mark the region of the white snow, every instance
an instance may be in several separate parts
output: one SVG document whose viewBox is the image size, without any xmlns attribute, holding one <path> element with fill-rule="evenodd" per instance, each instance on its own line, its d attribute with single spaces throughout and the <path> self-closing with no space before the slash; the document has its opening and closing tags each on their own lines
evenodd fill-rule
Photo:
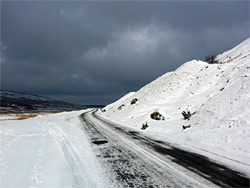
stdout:
<svg viewBox="0 0 250 188">
<path fill-rule="evenodd" d="M 154 137 L 174 143 L 178 143 L 183 146 L 190 148 L 222 162 L 229 164 L 249 175 L 250 163 L 250 69 L 250 39 L 248 39 L 234 48 L 217 56 L 218 64 L 209 64 L 205 62 L 197 60 L 193 60 L 184 64 L 176 70 L 165 74 L 136 92 L 130 94 L 107 106 L 101 111 L 98 112 L 101 116 L 126 126 L 132 127 Z M 156 110 L 164 116 L 165 120 L 158 121 L 150 118 L 150 114 Z M 190 120 L 183 120 L 182 111 L 198 112 L 192 116 Z M 149 126 L 145 131 L 141 130 L 142 124 L 147 122 Z M 135 104 L 131 105 L 131 101 L 135 98 L 139 100 Z M 191 125 L 191 128 L 183 129 L 183 125 Z"/>
<path fill-rule="evenodd" d="M 40 115 L 34 118 L 23 120 L 12 120 L 0 121 L 0 136 L 1 140 L 0 161 L 0 187 L 54 187 L 102 187 L 103 183 L 97 171 L 99 167 L 91 148 L 82 129 L 78 116 L 85 111 L 76 111 L 74 112 L 68 112 L 46 115 Z"/>
<path fill-rule="evenodd" d="M 167 73 L 136 92 L 128 94 L 119 100 L 107 106 L 97 113 L 101 116 L 124 126 L 128 126 L 152 137 L 175 144 L 182 148 L 200 153 L 242 172 L 250 176 L 250 100 L 250 51 L 249 47 L 250 39 L 248 39 L 233 49 L 217 56 L 218 64 L 210 64 L 197 60 L 187 62 L 175 71 Z M 22 120 L 7 120 L 10 116 L 0 117 L 0 187 L 92 187 L 104 187 L 105 181 L 99 172 L 100 166 L 84 133 L 79 117 L 77 117 L 87 110 L 82 111 L 66 112 L 54 114 L 40 115 L 34 118 Z M 156 110 L 165 117 L 159 121 L 151 119 L 150 114 Z M 182 111 L 197 112 L 188 120 L 183 120 Z M 146 130 L 141 130 L 142 124 L 147 122 L 149 126 Z M 139 99 L 136 103 L 131 105 L 132 99 Z M 191 125 L 191 128 L 183 129 L 183 125 Z"/>
</svg>

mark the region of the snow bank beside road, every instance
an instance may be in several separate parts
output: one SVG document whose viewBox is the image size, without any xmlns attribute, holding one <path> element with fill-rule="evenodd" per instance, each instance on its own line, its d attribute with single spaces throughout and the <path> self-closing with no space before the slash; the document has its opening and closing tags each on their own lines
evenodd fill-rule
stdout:
<svg viewBox="0 0 250 188">
<path fill-rule="evenodd" d="M 85 111 L 77 111 L 73 112 L 68 112 L 46 115 L 40 115 L 31 119 L 22 120 L 0 121 L 0 136 L 1 140 L 0 155 L 0 186 L 3 187 L 73 187 L 102 187 L 102 181 L 97 172 L 98 166 L 89 144 L 82 130 L 81 123 L 78 116 Z"/>
<path fill-rule="evenodd" d="M 250 49 L 249 47 L 250 39 L 248 39 L 231 50 L 217 56 L 217 60 L 220 64 L 210 64 L 197 60 L 190 61 L 184 64 L 175 71 L 167 73 L 144 87 L 137 92 L 133 94 L 105 107 L 99 115 L 133 128 L 140 130 L 143 124 L 147 123 L 149 127 L 144 132 L 159 138 L 173 142 L 183 144 L 223 156 L 246 165 L 249 173 L 250 159 L 250 121 L 249 117 L 250 111 Z M 151 114 L 157 110 L 165 119 L 158 121 L 151 118 Z M 182 111 L 196 113 L 188 120 L 183 120 Z M 135 99 L 137 100 L 134 105 L 130 103 Z M 183 126 L 188 128 L 183 130 Z"/>
</svg>

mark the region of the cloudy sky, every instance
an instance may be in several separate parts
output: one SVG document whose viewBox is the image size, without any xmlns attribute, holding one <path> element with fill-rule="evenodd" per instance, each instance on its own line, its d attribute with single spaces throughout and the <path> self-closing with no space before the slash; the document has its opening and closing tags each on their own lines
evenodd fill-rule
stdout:
<svg viewBox="0 0 250 188">
<path fill-rule="evenodd" d="M 121 2 L 109 1 L 25 1 L 1 1 L 1 89 L 19 91 L 49 96 L 56 99 L 82 104 L 107 104 L 114 101 L 130 91 L 135 91 L 165 73 L 174 70 L 187 61 L 194 59 L 204 59 L 206 55 L 218 54 L 235 46 L 249 37 L 249 1 L 165 1 L 125 1 Z"/>
</svg>

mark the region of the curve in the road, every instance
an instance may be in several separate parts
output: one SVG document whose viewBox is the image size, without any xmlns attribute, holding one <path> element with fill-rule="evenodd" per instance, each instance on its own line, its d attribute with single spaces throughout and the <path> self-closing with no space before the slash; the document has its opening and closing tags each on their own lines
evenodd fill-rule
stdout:
<svg viewBox="0 0 250 188">
<path fill-rule="evenodd" d="M 200 182 L 206 183 L 205 185 L 209 186 L 206 181 L 212 182 L 214 186 L 216 185 L 222 187 L 249 187 L 249 179 L 241 174 L 227 167 L 211 161 L 206 157 L 198 154 L 182 150 L 168 143 L 152 139 L 142 135 L 139 132 L 128 130 L 112 122 L 106 120 L 98 116 L 92 112 L 81 114 L 81 118 L 85 129 L 92 143 L 98 157 L 105 164 L 104 168 L 113 170 L 109 178 L 117 182 L 119 186 L 126 187 L 178 187 L 199 186 L 203 185 L 196 182 L 197 178 L 188 178 L 189 172 L 197 175 L 206 180 Z M 169 170 L 169 165 L 165 165 L 170 161 L 186 169 L 185 173 L 188 174 L 179 176 L 173 173 L 173 170 Z M 139 155 L 144 154 L 144 156 Z"/>
</svg>

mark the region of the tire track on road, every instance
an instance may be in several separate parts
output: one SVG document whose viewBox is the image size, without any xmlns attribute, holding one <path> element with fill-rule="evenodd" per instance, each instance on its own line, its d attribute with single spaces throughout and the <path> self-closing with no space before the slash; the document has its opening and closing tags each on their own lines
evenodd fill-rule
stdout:
<svg viewBox="0 0 250 188">
<path fill-rule="evenodd" d="M 51 134 L 59 147 L 62 151 L 64 155 L 67 162 L 67 166 L 69 170 L 70 180 L 72 187 L 86 187 L 85 183 L 86 181 L 83 175 L 84 173 L 84 166 L 82 166 L 81 160 L 79 155 L 78 154 L 74 149 L 74 147 L 69 140 L 63 131 L 57 126 L 53 125 L 53 123 L 51 122 L 47 122 L 47 126 L 50 131 Z"/>
<path fill-rule="evenodd" d="M 149 165 L 154 166 L 156 171 L 167 174 L 167 170 L 162 170 L 172 168 L 172 171 L 177 171 L 182 178 L 188 180 L 193 180 L 192 186 L 197 185 L 197 181 L 202 183 L 202 185 L 210 186 L 233 187 L 249 187 L 249 178 L 246 177 L 238 172 L 232 170 L 227 167 L 211 161 L 206 157 L 198 154 L 182 150 L 164 142 L 155 140 L 144 136 L 137 132 L 126 129 L 112 123 L 108 122 L 91 112 L 81 115 L 82 119 L 90 125 L 85 126 L 86 131 L 93 135 L 98 133 L 99 135 L 104 137 L 103 140 L 107 139 L 111 140 L 115 138 L 110 138 L 110 134 L 114 134 L 113 137 L 119 137 L 119 140 L 115 139 L 114 141 L 116 145 L 118 144 L 122 145 L 121 150 L 127 149 L 130 151 L 141 153 L 144 158 L 143 160 Z M 181 181 L 179 178 L 174 177 L 174 181 Z M 185 186 L 189 186 L 187 182 Z M 211 183 L 208 182 L 213 182 L 213 186 Z M 129 147 L 125 145 L 129 145 Z M 138 155 L 135 157 L 139 157 Z M 155 161 L 155 163 L 151 161 Z M 180 168 L 176 167 L 179 166 Z"/>
<path fill-rule="evenodd" d="M 175 174 L 168 164 L 166 168 L 165 162 L 162 163 L 161 161 L 148 152 L 144 151 L 144 150 L 123 138 L 122 135 L 113 135 L 106 130 L 101 126 L 90 120 L 87 113 L 82 115 L 81 116 L 85 131 L 87 134 L 94 149 L 96 155 L 103 167 L 104 174 L 106 174 L 106 178 L 110 179 L 110 182 L 113 182 L 113 187 L 203 187 L 200 183 L 195 181 L 184 175 L 180 177 L 180 174 Z"/>
</svg>

